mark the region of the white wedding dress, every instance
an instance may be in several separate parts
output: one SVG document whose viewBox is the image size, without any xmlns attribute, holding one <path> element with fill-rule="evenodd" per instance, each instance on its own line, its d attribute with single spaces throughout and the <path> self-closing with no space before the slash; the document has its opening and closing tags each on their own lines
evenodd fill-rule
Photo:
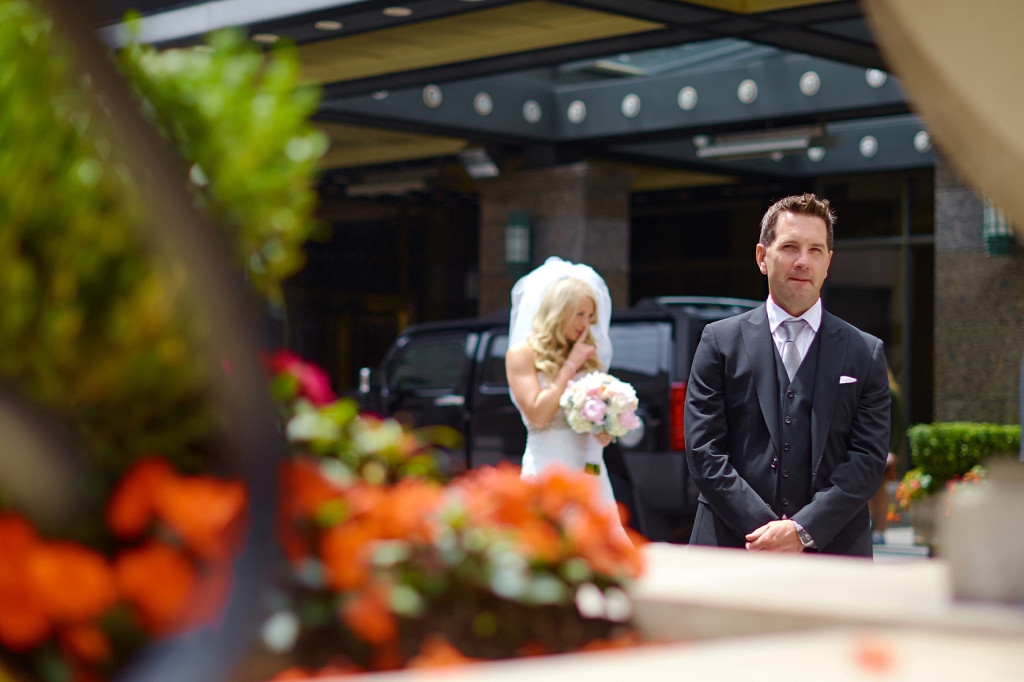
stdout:
<svg viewBox="0 0 1024 682">
<path fill-rule="evenodd" d="M 612 349 L 609 333 L 611 310 L 611 300 L 605 281 L 589 266 L 569 262 L 556 257 L 549 257 L 545 263 L 517 281 L 512 290 L 511 301 L 509 348 L 513 348 L 527 341 L 543 295 L 552 283 L 566 277 L 574 277 L 588 283 L 596 293 L 596 323 L 590 328 L 596 342 L 596 351 L 602 367 L 611 367 Z M 548 466 L 560 464 L 573 471 L 584 471 L 587 463 L 600 465 L 600 473 L 596 475 L 602 499 L 611 505 L 615 504 L 613 491 L 603 457 L 604 449 L 594 435 L 577 435 L 569 427 L 563 410 L 559 408 L 549 423 L 543 428 L 532 427 L 523 416 L 527 431 L 527 441 L 522 460 L 522 474 L 524 478 L 536 476 Z M 629 541 L 621 525 L 616 524 L 617 535 Z M 542 389 L 550 384 L 538 372 L 538 377 Z M 511 395 L 512 402 L 518 407 L 515 396 Z"/>
<path fill-rule="evenodd" d="M 614 496 L 609 477 L 603 459 L 603 447 L 594 435 L 580 435 L 571 430 L 566 419 L 564 410 L 560 407 L 546 426 L 542 428 L 531 426 L 524 416 L 523 420 L 527 430 L 527 441 L 522 460 L 522 477 L 535 476 L 550 465 L 559 464 L 572 471 L 583 471 L 587 463 L 598 464 L 600 468 L 598 479 L 602 496 L 605 501 L 614 504 Z M 542 389 L 548 386 L 546 379 L 538 372 Z"/>
</svg>

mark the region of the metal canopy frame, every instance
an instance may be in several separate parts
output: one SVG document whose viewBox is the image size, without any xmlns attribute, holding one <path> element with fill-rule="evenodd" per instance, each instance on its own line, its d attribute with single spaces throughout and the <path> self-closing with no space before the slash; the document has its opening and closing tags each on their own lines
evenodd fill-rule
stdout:
<svg viewBox="0 0 1024 682">
<path fill-rule="evenodd" d="M 888 75 L 856 1 L 845 0 L 749 2 L 755 9 L 744 13 L 727 10 L 740 4 L 725 0 L 546 0 L 545 4 L 604 13 L 613 20 L 648 22 L 643 29 L 600 38 L 446 62 L 423 68 L 405 68 L 346 80 L 322 79 L 325 97 L 318 116 L 325 121 L 465 139 L 467 145 L 499 146 L 518 154 L 557 158 L 601 157 L 729 176 L 797 177 L 930 166 L 935 162 L 923 123 L 910 112 L 898 80 Z M 212 0 L 182 4 L 179 0 L 144 0 L 143 38 L 169 47 L 194 43 L 208 30 L 228 25 L 242 27 L 252 35 L 271 33 L 304 47 L 329 48 L 331 41 L 418 25 L 427 31 L 434 21 L 502 7 L 515 9 L 530 0 L 411 0 L 400 4 L 411 12 L 407 18 L 387 17 L 385 10 L 398 4 L 372 0 Z M 764 158 L 700 158 L 694 139 L 740 130 L 754 133 L 807 124 L 822 126 L 831 146 L 789 150 Z M 633 67 L 628 57 L 659 49 L 668 55 L 684 44 L 691 63 L 665 64 L 665 70 Z M 314 24 L 324 19 L 342 23 L 340 31 L 319 31 Z M 118 26 L 113 22 L 100 31 L 108 41 L 118 44 Z M 751 59 L 736 58 L 735 51 L 747 49 Z M 343 154 L 332 154 L 332 164 L 344 164 Z M 782 4 L 790 8 L 761 11 Z"/>
</svg>

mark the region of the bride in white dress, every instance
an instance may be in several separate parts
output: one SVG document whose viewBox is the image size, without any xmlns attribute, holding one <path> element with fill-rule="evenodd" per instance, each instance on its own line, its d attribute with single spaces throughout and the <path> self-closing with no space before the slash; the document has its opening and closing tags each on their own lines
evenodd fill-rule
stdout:
<svg viewBox="0 0 1024 682">
<path fill-rule="evenodd" d="M 554 257 L 517 282 L 513 290 L 509 345 L 506 368 L 512 398 L 527 427 L 527 442 L 522 461 L 522 477 L 534 476 L 550 464 L 559 463 L 571 470 L 596 472 L 603 498 L 614 505 L 613 492 L 603 458 L 603 450 L 613 439 L 608 434 L 580 435 L 570 430 L 559 400 L 570 380 L 588 372 L 604 370 L 610 364 L 612 351 L 608 333 L 612 303 L 603 279 L 589 266 L 571 263 Z"/>
</svg>

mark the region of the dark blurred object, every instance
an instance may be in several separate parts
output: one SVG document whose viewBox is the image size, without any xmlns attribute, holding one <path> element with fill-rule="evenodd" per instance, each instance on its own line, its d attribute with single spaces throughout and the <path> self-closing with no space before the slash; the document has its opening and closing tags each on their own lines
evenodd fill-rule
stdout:
<svg viewBox="0 0 1024 682">
<path fill-rule="evenodd" d="M 29 514 L 43 531 L 54 532 L 68 526 L 80 511 L 85 491 L 79 484 L 83 467 L 80 455 L 62 432 L 61 425 L 49 414 L 30 405 L 9 389 L 0 388 L 0 466 L 0 480 L 3 484 L 4 503 L 13 505 Z"/>
</svg>

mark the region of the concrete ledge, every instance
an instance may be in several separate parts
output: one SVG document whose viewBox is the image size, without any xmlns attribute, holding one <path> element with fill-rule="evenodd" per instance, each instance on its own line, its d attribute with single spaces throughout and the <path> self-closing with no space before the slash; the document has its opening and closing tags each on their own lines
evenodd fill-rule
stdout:
<svg viewBox="0 0 1024 682">
<path fill-rule="evenodd" d="M 652 543 L 644 548 L 648 564 L 646 573 L 633 589 L 637 623 L 644 635 L 659 641 L 703 639 L 763 633 L 827 628 L 841 626 L 915 628 L 942 632 L 983 635 L 992 634 L 1024 636 L 1024 610 L 989 604 L 954 603 L 949 566 L 941 560 L 877 563 L 865 559 L 808 555 L 779 555 Z"/>
<path fill-rule="evenodd" d="M 467 682 L 555 681 L 618 682 L 625 680 L 710 680 L 716 682 L 836 682 L 882 680 L 921 682 L 955 679 L 1016 682 L 1024 670 L 1024 609 L 953 602 L 948 565 L 939 560 L 887 563 L 837 557 L 776 555 L 653 543 L 643 549 L 648 561 L 647 573 L 634 587 L 637 623 L 647 636 L 661 643 L 621 650 L 552 656 L 424 670 L 372 674 L 368 678 L 381 682 L 431 679 Z"/>
<path fill-rule="evenodd" d="M 804 633 L 795 638 L 792 634 L 741 637 L 695 643 L 643 647 L 630 650 L 555 656 L 418 671 L 372 675 L 373 681 L 394 682 L 423 679 L 492 682 L 529 680 L 533 682 L 575 681 L 604 682 L 679 680 L 704 680 L 716 682 L 840 682 L 892 680 L 903 682 L 935 682 L 939 680 L 968 679 L 989 682 L 1017 682 L 1024 666 L 1024 639 L 1017 637 L 960 636 L 908 631 L 845 628 Z"/>
</svg>

